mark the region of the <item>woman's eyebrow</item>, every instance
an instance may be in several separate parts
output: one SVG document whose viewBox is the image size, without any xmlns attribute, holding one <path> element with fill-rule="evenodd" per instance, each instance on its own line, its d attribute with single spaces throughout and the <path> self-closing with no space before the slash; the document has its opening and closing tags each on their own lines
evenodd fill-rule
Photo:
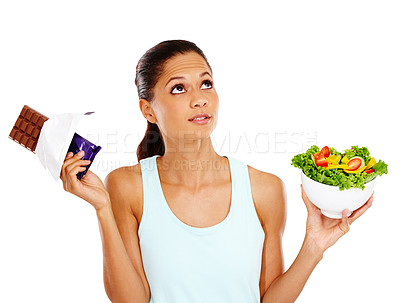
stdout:
<svg viewBox="0 0 400 303">
<path fill-rule="evenodd" d="M 202 73 L 201 72 L 200 77 L 206 76 L 204 75 L 209 75 L 212 79 L 212 75 L 207 71 L 206 71 Z"/>
<path fill-rule="evenodd" d="M 174 80 L 181 80 L 186 78 L 181 76 L 175 76 L 177 77 L 173 77 L 168 80 L 165 86 L 167 86 L 169 83 L 170 82 Z M 212 79 L 212 75 L 207 71 L 204 72 L 199 75 L 200 78 L 206 75 L 209 75 Z"/>
<path fill-rule="evenodd" d="M 185 78 L 180 76 L 178 77 L 173 77 L 168 80 L 165 86 L 167 86 L 171 81 L 179 79 L 185 79 Z"/>
</svg>

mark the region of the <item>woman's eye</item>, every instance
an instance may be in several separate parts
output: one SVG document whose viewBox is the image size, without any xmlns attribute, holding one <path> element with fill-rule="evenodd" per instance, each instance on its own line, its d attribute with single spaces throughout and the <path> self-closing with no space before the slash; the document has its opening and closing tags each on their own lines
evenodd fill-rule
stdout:
<svg viewBox="0 0 400 303">
<path fill-rule="evenodd" d="M 213 87 L 212 82 L 209 80 L 205 80 L 202 84 L 201 89 L 209 89 Z"/>
<path fill-rule="evenodd" d="M 180 94 L 185 92 L 185 91 L 184 87 L 180 84 L 176 85 L 172 88 L 171 93 L 174 94 Z"/>
</svg>

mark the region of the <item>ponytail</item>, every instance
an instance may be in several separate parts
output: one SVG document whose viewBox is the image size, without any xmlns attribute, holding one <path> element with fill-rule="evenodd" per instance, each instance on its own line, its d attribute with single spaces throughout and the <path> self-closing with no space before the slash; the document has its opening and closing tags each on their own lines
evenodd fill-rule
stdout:
<svg viewBox="0 0 400 303">
<path fill-rule="evenodd" d="M 147 121 L 147 128 L 144 137 L 140 143 L 137 149 L 137 155 L 138 161 L 156 155 L 160 155 L 160 156 L 164 155 L 165 151 L 164 141 L 163 140 L 162 135 L 157 125 L 157 124 Z"/>
</svg>

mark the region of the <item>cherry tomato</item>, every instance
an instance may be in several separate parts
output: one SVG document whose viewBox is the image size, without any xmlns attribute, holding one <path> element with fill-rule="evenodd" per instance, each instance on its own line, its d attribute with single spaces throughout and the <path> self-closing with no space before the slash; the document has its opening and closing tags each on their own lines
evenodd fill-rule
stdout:
<svg viewBox="0 0 400 303">
<path fill-rule="evenodd" d="M 356 170 L 360 167 L 362 163 L 361 159 L 357 158 L 355 158 L 351 160 L 346 164 L 350 167 L 349 168 L 348 170 L 352 170 L 350 171 Z"/>
<path fill-rule="evenodd" d="M 324 155 L 325 158 L 326 156 L 326 158 L 330 156 L 330 150 L 328 146 L 324 146 L 321 150 L 320 153 Z"/>
<path fill-rule="evenodd" d="M 315 153 L 314 156 L 315 160 L 322 158 L 324 158 L 324 155 L 323 154 L 319 152 L 320 153 Z"/>
<path fill-rule="evenodd" d="M 322 157 L 321 158 L 315 159 L 316 165 L 323 167 L 328 167 L 328 162 L 326 158 Z"/>
</svg>

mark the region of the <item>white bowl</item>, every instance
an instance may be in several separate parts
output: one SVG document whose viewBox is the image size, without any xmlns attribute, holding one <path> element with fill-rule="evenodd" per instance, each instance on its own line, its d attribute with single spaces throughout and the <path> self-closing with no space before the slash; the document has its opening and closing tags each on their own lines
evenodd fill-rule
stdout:
<svg viewBox="0 0 400 303">
<path fill-rule="evenodd" d="M 340 191 L 338 186 L 327 185 L 313 180 L 309 178 L 301 170 L 301 179 L 304 190 L 307 196 L 315 206 L 321 209 L 322 214 L 331 218 L 342 218 L 342 210 L 349 209 L 348 217 L 353 211 L 361 207 L 369 198 L 372 194 L 375 186 L 376 178 L 365 184 L 364 190 L 357 188 L 343 189 L 345 190 Z"/>
</svg>

